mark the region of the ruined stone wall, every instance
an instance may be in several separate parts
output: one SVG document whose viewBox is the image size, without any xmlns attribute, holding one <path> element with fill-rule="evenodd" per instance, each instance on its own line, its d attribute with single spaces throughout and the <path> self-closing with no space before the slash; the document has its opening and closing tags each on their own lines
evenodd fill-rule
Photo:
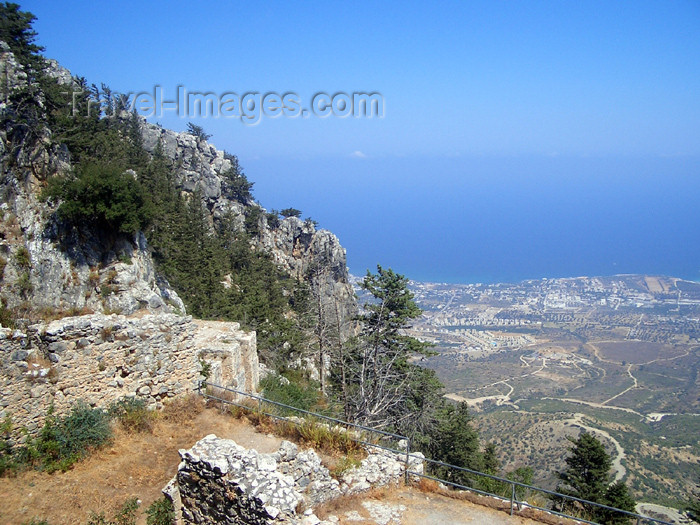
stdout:
<svg viewBox="0 0 700 525">
<path fill-rule="evenodd" d="M 172 314 L 151 314 L 140 317 L 94 314 L 34 325 L 23 331 L 0 328 L 0 417 L 10 414 L 14 424 L 35 432 L 40 428 L 52 403 L 57 414 L 65 414 L 79 399 L 93 406 L 107 407 L 111 402 L 127 396 L 138 396 L 155 408 L 166 399 L 195 390 L 202 377 L 202 360 L 210 364 L 211 380 L 220 384 L 247 391 L 256 391 L 259 375 L 255 333 L 241 331 L 238 323 L 196 321 L 189 317 Z"/>
<path fill-rule="evenodd" d="M 362 463 L 346 472 L 340 481 L 332 478 L 327 468 L 322 465 L 320 457 L 311 449 L 300 451 L 296 445 L 287 441 L 282 442 L 278 451 L 271 454 L 262 454 L 253 449 L 245 449 L 229 439 L 222 439 L 212 434 L 201 439 L 189 450 L 180 450 L 181 461 L 176 477 L 162 490 L 174 505 L 177 524 L 196 525 L 213 523 L 231 525 L 329 525 L 333 522 L 320 521 L 313 512 L 313 507 L 343 495 L 366 491 L 374 487 L 401 483 L 405 472 L 405 455 L 377 449 L 371 450 Z M 423 454 L 410 455 L 410 470 L 423 473 Z"/>
</svg>

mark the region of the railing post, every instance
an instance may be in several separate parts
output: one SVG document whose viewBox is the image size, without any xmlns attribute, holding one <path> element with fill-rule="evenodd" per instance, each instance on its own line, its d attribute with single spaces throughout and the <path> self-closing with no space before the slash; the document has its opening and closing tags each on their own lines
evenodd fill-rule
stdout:
<svg viewBox="0 0 700 525">
<path fill-rule="evenodd" d="M 510 515 L 512 516 L 514 512 L 515 491 L 515 484 L 511 482 L 511 490 L 510 511 Z"/>
<path fill-rule="evenodd" d="M 405 484 L 408 485 L 409 483 L 409 476 L 410 454 L 410 438 L 406 437 L 406 458 L 405 479 Z"/>
</svg>

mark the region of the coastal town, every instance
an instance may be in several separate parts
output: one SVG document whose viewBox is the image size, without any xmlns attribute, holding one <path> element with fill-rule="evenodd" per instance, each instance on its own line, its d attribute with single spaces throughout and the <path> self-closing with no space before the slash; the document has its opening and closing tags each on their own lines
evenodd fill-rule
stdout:
<svg viewBox="0 0 700 525">
<path fill-rule="evenodd" d="M 536 338 L 554 330 L 563 330 L 587 339 L 593 336 L 666 343 L 688 343 L 700 339 L 700 283 L 670 277 L 619 275 L 610 277 L 587 277 L 529 280 L 513 284 L 460 284 L 409 282 L 417 303 L 423 310 L 423 315 L 414 322 L 412 333 L 434 344 L 442 351 L 473 352 L 475 356 L 485 352 L 524 347 L 535 343 Z"/>
</svg>

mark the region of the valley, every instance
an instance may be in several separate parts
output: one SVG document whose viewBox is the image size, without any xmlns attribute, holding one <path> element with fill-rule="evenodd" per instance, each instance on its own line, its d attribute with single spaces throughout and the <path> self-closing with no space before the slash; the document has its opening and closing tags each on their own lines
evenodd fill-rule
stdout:
<svg viewBox="0 0 700 525">
<path fill-rule="evenodd" d="M 612 277 L 532 280 L 516 284 L 482 284 L 460 285 L 411 282 L 411 288 L 423 313 L 409 333 L 433 344 L 436 355 L 421 359 L 421 364 L 435 370 L 446 386 L 446 397 L 469 404 L 482 437 L 497 444 L 503 471 L 523 466 L 533 466 L 536 484 L 553 490 L 557 484 L 556 472 L 563 468 L 570 438 L 584 430 L 595 433 L 605 444 L 614 462 L 615 479 L 626 481 L 639 501 L 675 506 L 682 505 L 700 478 L 700 377 L 700 284 L 673 278 L 630 275 Z"/>
</svg>

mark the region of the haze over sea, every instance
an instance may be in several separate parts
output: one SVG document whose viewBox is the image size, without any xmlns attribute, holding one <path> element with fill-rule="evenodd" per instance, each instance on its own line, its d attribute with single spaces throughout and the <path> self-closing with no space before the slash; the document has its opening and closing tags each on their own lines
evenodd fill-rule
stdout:
<svg viewBox="0 0 700 525">
<path fill-rule="evenodd" d="M 183 0 L 162 3 L 125 0 L 116 8 L 109 2 L 24 0 L 23 7 L 37 15 L 38 44 L 73 73 L 122 93 L 150 93 L 159 88 L 170 101 L 180 88 L 224 99 L 223 94 L 297 94 L 301 107 L 312 109 L 316 94 L 380 93 L 383 109 L 372 116 L 267 115 L 255 124 L 243 117 L 229 118 L 170 110 L 148 120 L 182 132 L 190 120 L 203 127 L 215 146 L 239 156 L 260 203 L 269 210 L 296 207 L 336 234 L 347 249 L 349 268 L 358 275 L 379 263 L 418 281 L 509 282 L 532 278 L 629 273 L 664 274 L 700 281 L 700 38 L 700 3 L 696 0 L 641 0 L 630 2 L 552 0 L 400 2 L 297 3 L 293 9 L 280 0 L 256 3 L 218 1 L 201 8 Z"/>
<path fill-rule="evenodd" d="M 428 158 L 415 156 L 402 158 L 290 159 L 244 159 L 259 199 L 267 208 L 297 207 L 336 234 L 347 249 L 350 272 L 360 275 L 378 263 L 419 281 L 463 283 L 515 282 L 530 278 L 608 275 L 620 273 L 662 274 L 700 281 L 700 202 L 700 159 L 691 158 L 478 157 Z"/>
</svg>

